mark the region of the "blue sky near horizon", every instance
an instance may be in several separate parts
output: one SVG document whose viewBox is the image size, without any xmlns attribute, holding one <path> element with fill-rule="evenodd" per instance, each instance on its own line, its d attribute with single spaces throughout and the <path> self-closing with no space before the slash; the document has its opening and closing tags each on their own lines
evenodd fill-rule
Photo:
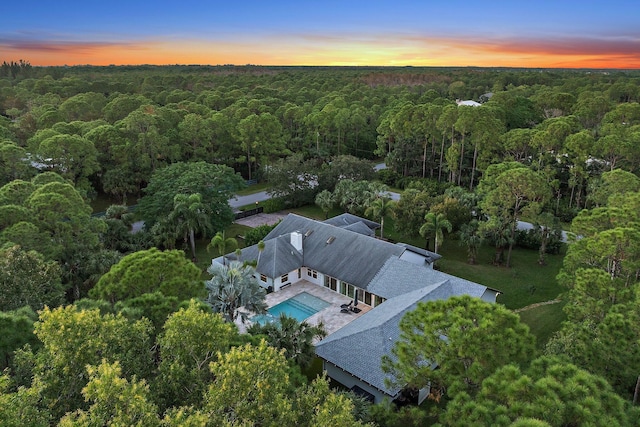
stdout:
<svg viewBox="0 0 640 427">
<path fill-rule="evenodd" d="M 0 60 L 26 59 L 35 65 L 119 64 L 233 64 L 288 65 L 372 65 L 564 67 L 640 68 L 640 2 L 627 0 L 595 1 L 542 1 L 530 2 L 498 0 L 487 2 L 464 0 L 402 1 L 353 0 L 301 1 L 262 1 L 226 2 L 191 0 L 175 1 L 159 0 L 154 2 L 113 0 L 109 2 L 75 1 L 39 2 L 11 2 L 3 7 L 0 29 Z"/>
</svg>

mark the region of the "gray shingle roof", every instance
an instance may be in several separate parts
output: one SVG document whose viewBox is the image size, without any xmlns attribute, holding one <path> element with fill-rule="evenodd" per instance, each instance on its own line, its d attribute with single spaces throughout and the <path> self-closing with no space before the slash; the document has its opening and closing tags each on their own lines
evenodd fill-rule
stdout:
<svg viewBox="0 0 640 427">
<path fill-rule="evenodd" d="M 406 248 L 408 250 L 415 253 L 424 256 L 431 264 L 442 257 L 442 256 L 434 252 L 429 251 L 406 243 L 398 242 L 396 244 Z"/>
<path fill-rule="evenodd" d="M 361 221 L 346 226 L 341 228 L 371 237 L 375 237 L 375 231 L 370 228 L 365 224 Z"/>
<path fill-rule="evenodd" d="M 380 224 L 376 222 L 365 219 L 349 213 L 344 213 L 328 219 L 323 222 L 325 223 L 339 227 L 346 227 L 353 224 L 361 222 L 362 223 L 372 230 L 380 228 Z"/>
<path fill-rule="evenodd" d="M 294 214 L 290 214 L 264 238 L 265 247 L 257 267 L 258 272 L 273 278 L 305 266 L 350 283 L 386 299 L 386 301 L 321 341 L 316 347 L 316 354 L 391 396 L 395 396 L 401 390 L 396 385 L 388 386 L 384 383 L 387 376 L 381 369 L 381 359 L 383 355 L 392 356 L 391 351 L 400 334 L 399 323 L 405 313 L 416 308 L 417 304 L 422 301 L 445 299 L 464 294 L 476 297 L 482 297 L 487 287 L 432 269 L 422 263 L 418 264 L 399 258 L 404 255 L 416 254 L 437 260 L 438 255 L 410 245 L 387 243 L 357 231 L 374 230 L 363 219 L 353 216 L 344 216 L 335 222 L 341 226 L 317 221 Z M 257 245 L 243 249 L 240 260 L 245 261 L 258 259 Z M 302 252 L 295 249 L 290 240 L 292 232 L 299 232 L 303 237 Z M 336 315 L 350 316 L 337 311 Z"/>
<path fill-rule="evenodd" d="M 366 290 L 387 299 L 411 292 L 417 289 L 427 287 L 439 282 L 448 281 L 455 284 L 460 293 L 481 297 L 486 287 L 427 267 L 418 265 L 395 257 L 390 257 L 385 263 L 368 285 Z"/>
<path fill-rule="evenodd" d="M 256 271 L 269 277 L 274 278 L 281 276 L 286 273 L 293 271 L 302 266 L 302 254 L 293 247 L 290 242 L 290 237 L 287 235 L 264 241 L 265 245 L 263 252 L 260 255 L 260 261 L 256 268 Z M 259 253 L 257 244 L 243 249 L 239 259 L 241 262 L 248 261 L 257 260 Z"/>
<path fill-rule="evenodd" d="M 401 255 L 405 248 L 397 245 L 328 224 L 293 214 L 288 214 L 265 238 L 265 243 L 269 240 L 281 236 L 288 236 L 293 232 L 299 232 L 304 235 L 303 244 L 302 265 L 363 288 L 371 281 L 379 269 L 390 257 Z"/>
<path fill-rule="evenodd" d="M 385 379 L 393 379 L 390 375 L 382 371 L 381 360 L 384 355 L 393 357 L 391 350 L 400 337 L 399 323 L 406 312 L 414 310 L 419 302 L 446 299 L 450 297 L 465 294 L 470 290 L 470 295 L 479 297 L 483 294 L 486 287 L 476 284 L 454 283 L 446 278 L 444 280 L 397 296 L 386 301 L 345 326 L 317 344 L 315 353 L 320 357 L 338 366 L 351 374 L 391 396 L 396 396 L 401 388 L 393 384 L 389 385 L 385 384 Z M 398 260 L 402 263 L 409 264 L 405 262 Z"/>
</svg>

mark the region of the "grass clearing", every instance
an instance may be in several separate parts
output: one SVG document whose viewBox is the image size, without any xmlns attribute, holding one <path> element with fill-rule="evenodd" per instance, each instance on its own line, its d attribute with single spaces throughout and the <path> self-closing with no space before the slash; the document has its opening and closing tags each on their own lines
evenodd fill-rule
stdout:
<svg viewBox="0 0 640 427">
<path fill-rule="evenodd" d="M 559 303 L 544 305 L 525 310 L 519 313 L 522 322 L 527 324 L 532 332 L 537 338 L 537 346 L 541 351 L 554 333 L 559 330 L 563 321 L 567 319 L 563 310 L 565 302 Z"/>
<path fill-rule="evenodd" d="M 284 211 L 286 213 L 294 213 L 303 216 L 321 221 L 325 221 L 325 213 L 316 205 L 308 205 L 297 208 L 291 209 Z M 333 208 L 329 213 L 329 218 L 339 215 L 343 212 L 339 209 Z"/>
<path fill-rule="evenodd" d="M 541 266 L 537 263 L 538 257 L 537 251 L 515 248 L 512 253 L 511 267 L 495 266 L 491 263 L 495 252 L 493 247 L 483 246 L 478 252 L 477 264 L 471 265 L 467 263 L 467 248 L 459 245 L 457 241 L 449 239 L 444 242 L 440 251 L 443 258 L 437 262 L 437 266 L 443 271 L 484 285 L 498 290 L 503 293 L 498 297 L 498 302 L 502 303 L 509 309 L 518 309 L 534 303 L 555 299 L 563 290 L 557 283 L 556 277 L 562 265 L 563 255 L 548 255 L 547 265 Z"/>
<path fill-rule="evenodd" d="M 264 191 L 270 188 L 269 184 L 267 182 L 264 182 L 256 184 L 247 187 L 241 190 L 236 192 L 236 195 L 240 196 L 244 196 Z"/>
<path fill-rule="evenodd" d="M 200 239 L 196 240 L 196 254 L 197 260 L 196 264 L 206 276 L 206 279 L 210 279 L 209 275 L 206 271 L 211 264 L 211 260 L 219 255 L 216 249 L 212 249 L 208 253 L 206 249 L 212 238 L 204 239 Z M 225 231 L 225 237 L 232 237 L 236 239 L 238 243 L 238 247 L 241 249 L 245 247 L 244 240 L 238 236 L 244 236 L 244 234 L 252 228 L 243 225 L 232 223 Z M 189 248 L 185 248 L 185 256 L 191 259 L 191 252 Z"/>
</svg>

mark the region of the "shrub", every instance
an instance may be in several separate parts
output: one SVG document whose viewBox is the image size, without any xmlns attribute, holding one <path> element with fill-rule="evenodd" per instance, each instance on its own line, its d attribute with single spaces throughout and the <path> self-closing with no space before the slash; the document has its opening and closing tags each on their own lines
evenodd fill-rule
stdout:
<svg viewBox="0 0 640 427">
<path fill-rule="evenodd" d="M 527 230 L 518 230 L 516 233 L 516 245 L 522 248 L 536 250 L 540 249 L 541 242 L 540 235 L 536 229 L 531 229 Z M 552 232 L 551 236 L 546 248 L 546 253 L 551 254 L 558 254 L 562 244 L 562 237 L 560 229 Z"/>
<path fill-rule="evenodd" d="M 254 228 L 250 230 L 245 233 L 245 246 L 251 246 L 255 244 L 264 239 L 269 232 L 275 228 L 277 224 L 270 225 L 261 225 Z"/>
<path fill-rule="evenodd" d="M 266 200 L 263 204 L 265 213 L 272 213 L 280 211 L 284 209 L 285 207 L 285 200 L 281 198 L 273 198 Z"/>
</svg>

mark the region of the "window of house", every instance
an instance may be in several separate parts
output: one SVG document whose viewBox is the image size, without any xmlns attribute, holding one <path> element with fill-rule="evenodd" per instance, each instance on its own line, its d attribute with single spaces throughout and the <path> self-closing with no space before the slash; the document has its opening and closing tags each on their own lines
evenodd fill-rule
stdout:
<svg viewBox="0 0 640 427">
<path fill-rule="evenodd" d="M 314 278 L 315 279 L 317 279 L 318 275 L 317 271 L 311 269 L 307 269 L 307 275 Z"/>
<path fill-rule="evenodd" d="M 368 305 L 371 305 L 372 299 L 372 294 L 368 292 L 365 292 L 364 303 Z"/>
<path fill-rule="evenodd" d="M 375 306 L 377 306 L 383 303 L 385 299 L 377 295 L 376 294 L 374 300 L 375 302 Z"/>
<path fill-rule="evenodd" d="M 353 285 L 349 284 L 347 285 L 346 294 L 344 294 L 351 298 L 354 298 L 355 287 Z"/>
<path fill-rule="evenodd" d="M 260 276 L 260 280 L 263 282 L 267 282 L 267 278 L 266 275 L 262 274 Z"/>
<path fill-rule="evenodd" d="M 288 281 L 288 274 L 285 274 L 281 276 L 281 283 L 284 283 Z"/>
</svg>

